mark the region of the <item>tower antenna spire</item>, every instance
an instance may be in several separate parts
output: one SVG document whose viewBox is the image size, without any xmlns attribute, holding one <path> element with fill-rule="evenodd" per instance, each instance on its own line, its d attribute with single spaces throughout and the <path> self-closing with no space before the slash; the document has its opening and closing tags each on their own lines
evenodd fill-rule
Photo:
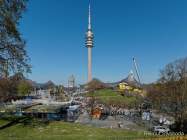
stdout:
<svg viewBox="0 0 187 140">
<path fill-rule="evenodd" d="M 89 1 L 89 9 L 88 22 L 88 30 L 91 30 L 91 1 Z"/>
</svg>

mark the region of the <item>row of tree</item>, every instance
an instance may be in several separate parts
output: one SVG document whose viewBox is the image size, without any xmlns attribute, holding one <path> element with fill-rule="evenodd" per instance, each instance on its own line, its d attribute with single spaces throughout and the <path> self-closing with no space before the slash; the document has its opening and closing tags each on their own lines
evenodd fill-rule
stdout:
<svg viewBox="0 0 187 140">
<path fill-rule="evenodd" d="M 3 101 L 11 100 L 15 98 L 18 98 L 22 96 L 27 96 L 33 88 L 32 83 L 30 83 L 30 81 L 24 78 L 24 76 L 20 73 L 18 73 L 13 76 L 8 77 L 10 78 L 4 78 L 0 79 L 0 100 Z"/>
<path fill-rule="evenodd" d="M 95 78 L 93 79 L 85 85 L 85 88 L 90 92 L 94 92 L 94 91 L 106 88 L 108 88 L 108 86 L 104 83 L 98 79 Z"/>
<path fill-rule="evenodd" d="M 148 93 L 147 97 L 149 101 L 153 104 L 153 108 L 157 109 L 161 111 L 166 112 L 170 114 L 175 117 L 175 119 L 180 127 L 178 128 L 181 130 L 187 129 L 184 125 L 184 122 L 187 121 L 187 72 L 187 58 L 183 58 L 185 59 L 180 59 L 166 65 L 164 69 L 160 71 L 160 76 L 159 80 L 155 83 L 148 86 L 147 91 L 148 89 Z"/>
</svg>

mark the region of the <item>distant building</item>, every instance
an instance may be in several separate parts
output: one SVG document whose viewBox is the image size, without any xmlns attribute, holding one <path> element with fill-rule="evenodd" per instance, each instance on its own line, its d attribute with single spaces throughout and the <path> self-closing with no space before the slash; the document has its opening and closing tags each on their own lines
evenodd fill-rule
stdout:
<svg viewBox="0 0 187 140">
<path fill-rule="evenodd" d="M 74 88 L 75 86 L 75 77 L 72 75 L 71 75 L 68 80 L 68 88 Z"/>
<path fill-rule="evenodd" d="M 130 71 L 130 73 L 127 78 L 124 79 L 119 82 L 118 85 L 117 85 L 120 91 L 125 91 L 133 93 L 141 93 L 139 94 L 143 93 L 143 89 L 140 87 L 140 83 L 136 80 L 132 71 Z"/>
</svg>

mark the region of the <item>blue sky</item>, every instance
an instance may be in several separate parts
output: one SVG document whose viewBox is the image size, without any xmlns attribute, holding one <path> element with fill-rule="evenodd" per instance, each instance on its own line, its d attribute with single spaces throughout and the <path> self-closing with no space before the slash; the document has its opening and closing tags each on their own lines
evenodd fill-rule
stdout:
<svg viewBox="0 0 187 140">
<path fill-rule="evenodd" d="M 95 38 L 95 46 L 93 49 L 93 77 L 96 77 L 106 82 L 111 82 L 120 80 L 126 77 L 131 69 L 133 69 L 132 58 L 136 58 L 139 66 L 141 79 L 144 83 L 152 82 L 159 78 L 159 70 L 163 68 L 164 65 L 177 59 L 187 56 L 187 0 L 92 0 L 92 25 Z M 31 59 L 32 69 L 32 74 L 29 74 L 29 78 L 35 81 L 44 82 L 51 80 L 58 84 L 67 84 L 68 77 L 72 74 L 74 74 L 78 83 L 84 83 L 87 79 L 87 50 L 85 47 L 85 34 L 87 27 L 88 0 L 29 0 L 27 11 L 24 14 L 19 27 L 23 37 L 27 42 L 27 47 L 28 53 Z"/>
</svg>

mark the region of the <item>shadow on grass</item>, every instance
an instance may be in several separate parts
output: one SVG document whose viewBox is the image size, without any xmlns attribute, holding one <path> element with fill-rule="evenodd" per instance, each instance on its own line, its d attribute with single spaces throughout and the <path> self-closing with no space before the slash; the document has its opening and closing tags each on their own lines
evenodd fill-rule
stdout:
<svg viewBox="0 0 187 140">
<path fill-rule="evenodd" d="M 6 128 L 11 127 L 18 124 L 22 124 L 24 126 L 36 127 L 39 126 L 45 126 L 49 124 L 49 121 L 36 119 L 31 117 L 27 117 L 26 116 L 22 117 L 17 117 L 5 118 L 1 118 L 1 120 L 8 120 L 9 122 L 7 124 L 0 126 L 0 130 L 2 130 Z"/>
<path fill-rule="evenodd" d="M 30 119 L 25 117 L 21 117 L 19 118 L 15 118 L 8 123 L 2 126 L 0 126 L 0 130 L 4 129 L 8 127 L 10 127 L 19 123 L 22 123 L 28 119 Z"/>
</svg>

